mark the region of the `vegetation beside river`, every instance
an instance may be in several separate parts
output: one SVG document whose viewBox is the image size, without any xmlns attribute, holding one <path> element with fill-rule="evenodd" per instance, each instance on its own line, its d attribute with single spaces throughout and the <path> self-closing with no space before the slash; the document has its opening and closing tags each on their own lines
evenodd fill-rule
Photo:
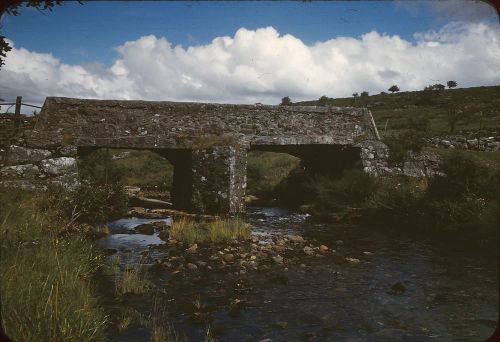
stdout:
<svg viewBox="0 0 500 342">
<path fill-rule="evenodd" d="M 0 294 L 2 302 L 1 312 L 2 324 L 6 334 L 15 341 L 94 341 L 103 340 L 108 318 L 100 306 L 92 280 L 95 270 L 102 266 L 103 258 L 93 247 L 89 234 L 82 226 L 75 226 L 69 217 L 61 215 L 61 208 L 57 208 L 45 198 L 26 192 L 1 189 L 0 194 L 0 235 L 1 247 L 0 269 L 1 275 Z"/>
</svg>

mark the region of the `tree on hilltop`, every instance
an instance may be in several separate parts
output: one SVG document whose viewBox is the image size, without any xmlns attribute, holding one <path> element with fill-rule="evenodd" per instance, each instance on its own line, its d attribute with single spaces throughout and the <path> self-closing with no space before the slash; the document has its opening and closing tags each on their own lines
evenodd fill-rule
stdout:
<svg viewBox="0 0 500 342">
<path fill-rule="evenodd" d="M 292 102 L 289 96 L 286 96 L 282 98 L 281 101 L 280 105 L 283 106 L 288 106 L 292 105 Z"/>
<path fill-rule="evenodd" d="M 457 82 L 452 80 L 448 81 L 447 84 L 448 88 L 450 88 L 450 89 L 455 87 L 457 86 Z"/>
<path fill-rule="evenodd" d="M 391 93 L 398 92 L 400 91 L 400 89 L 397 85 L 393 85 L 387 90 L 390 91 Z"/>
<path fill-rule="evenodd" d="M 321 96 L 318 100 L 318 104 L 321 106 L 326 106 L 328 104 L 329 98 L 326 96 L 325 95 Z"/>
</svg>

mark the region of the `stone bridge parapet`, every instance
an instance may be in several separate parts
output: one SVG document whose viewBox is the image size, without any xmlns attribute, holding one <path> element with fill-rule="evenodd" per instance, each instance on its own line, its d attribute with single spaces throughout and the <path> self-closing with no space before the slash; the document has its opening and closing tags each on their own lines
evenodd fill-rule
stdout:
<svg viewBox="0 0 500 342">
<path fill-rule="evenodd" d="M 235 213 L 244 210 L 244 197 L 246 185 L 246 155 L 249 150 L 264 150 L 288 153 L 300 157 L 310 172 L 336 172 L 347 167 L 358 167 L 373 175 L 383 174 L 389 171 L 386 163 L 387 147 L 381 142 L 371 114 L 367 109 L 349 107 L 277 106 L 141 101 L 95 100 L 47 97 L 34 129 L 24 133 L 24 146 L 12 146 L 2 158 L 0 168 L 0 183 L 26 187 L 53 182 L 72 185 L 78 184 L 76 158 L 99 148 L 147 149 L 155 151 L 170 161 L 174 167 L 172 191 L 173 202 L 178 208 L 210 213 Z"/>
</svg>

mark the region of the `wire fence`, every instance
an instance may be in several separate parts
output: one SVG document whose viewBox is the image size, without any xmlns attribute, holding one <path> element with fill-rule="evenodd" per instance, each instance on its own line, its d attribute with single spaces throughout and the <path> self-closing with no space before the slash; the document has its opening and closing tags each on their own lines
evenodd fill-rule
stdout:
<svg viewBox="0 0 500 342">
<path fill-rule="evenodd" d="M 0 110 L 4 106 L 8 106 L 4 113 L 0 111 L 0 115 L 3 116 L 7 114 L 8 115 L 13 115 L 11 114 L 17 115 L 21 115 L 21 110 L 22 106 L 33 108 L 41 109 L 43 107 L 27 103 L 23 103 L 22 100 L 22 96 L 17 96 L 15 102 L 0 102 Z M 14 107 L 15 105 L 15 108 L 14 113 L 10 112 L 11 108 Z"/>
</svg>

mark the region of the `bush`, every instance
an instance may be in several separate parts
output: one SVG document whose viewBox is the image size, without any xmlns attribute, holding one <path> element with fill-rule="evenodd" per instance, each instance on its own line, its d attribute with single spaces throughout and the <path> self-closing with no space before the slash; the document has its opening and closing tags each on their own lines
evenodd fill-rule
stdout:
<svg viewBox="0 0 500 342">
<path fill-rule="evenodd" d="M 429 197 L 438 199 L 447 198 L 459 198 L 468 195 L 474 195 L 478 197 L 482 197 L 494 195 L 497 191 L 496 187 L 491 185 L 497 184 L 497 175 L 494 171 L 490 171 L 486 165 L 473 156 L 459 151 L 455 151 L 444 157 L 440 165 L 440 169 L 445 175 L 435 177 L 430 184 L 428 193 Z"/>
<path fill-rule="evenodd" d="M 89 183 L 84 181 L 74 191 L 67 191 L 61 188 L 54 188 L 47 194 L 45 206 L 47 211 L 52 217 L 62 221 L 66 219 L 90 224 L 103 223 L 112 219 L 118 218 L 126 214 L 128 207 L 128 197 L 120 184 L 112 184 L 98 185 Z"/>
<path fill-rule="evenodd" d="M 382 178 L 377 180 L 376 190 L 368 207 L 374 208 L 376 212 L 376 216 L 380 219 L 394 223 L 405 225 L 416 222 L 421 212 L 420 207 L 421 199 L 424 194 L 424 187 L 413 179 L 405 177 L 395 177 L 391 178 Z"/>
<path fill-rule="evenodd" d="M 456 231 L 468 227 L 475 231 L 480 227 L 488 227 L 493 221 L 489 218 L 493 210 L 490 203 L 498 201 L 498 171 L 489 169 L 486 165 L 473 156 L 459 151 L 454 151 L 443 158 L 440 166 L 445 175 L 435 177 L 431 182 L 425 197 L 424 206 L 427 219 L 436 228 Z"/>
<path fill-rule="evenodd" d="M 416 152 L 420 152 L 425 145 L 425 135 L 423 132 L 419 132 L 415 130 L 410 130 L 393 136 L 389 136 L 384 138 L 384 143 L 388 146 L 389 150 L 389 162 L 398 164 L 402 163 L 407 160 L 409 151 Z"/>
</svg>

